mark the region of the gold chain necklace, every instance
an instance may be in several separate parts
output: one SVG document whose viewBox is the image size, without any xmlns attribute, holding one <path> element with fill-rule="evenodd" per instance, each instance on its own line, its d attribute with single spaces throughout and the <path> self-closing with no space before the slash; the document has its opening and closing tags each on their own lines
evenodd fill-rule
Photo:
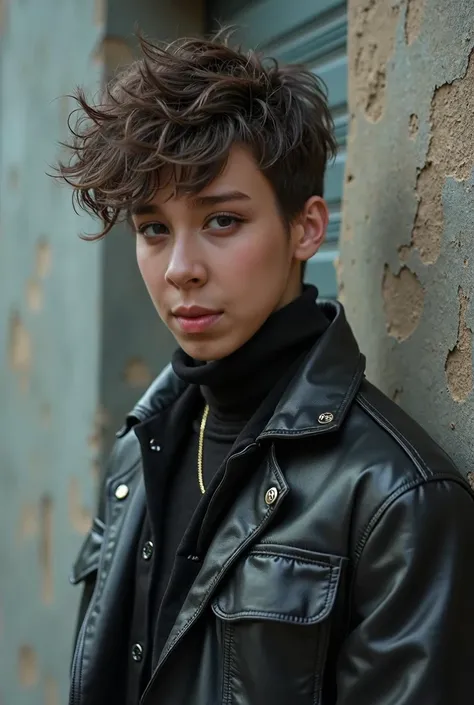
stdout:
<svg viewBox="0 0 474 705">
<path fill-rule="evenodd" d="M 198 445 L 198 457 L 197 461 L 198 473 L 198 480 L 200 489 L 202 494 L 205 495 L 205 487 L 203 477 L 203 452 L 204 434 L 207 420 L 209 412 L 209 406 L 206 404 L 201 421 Z"/>
</svg>

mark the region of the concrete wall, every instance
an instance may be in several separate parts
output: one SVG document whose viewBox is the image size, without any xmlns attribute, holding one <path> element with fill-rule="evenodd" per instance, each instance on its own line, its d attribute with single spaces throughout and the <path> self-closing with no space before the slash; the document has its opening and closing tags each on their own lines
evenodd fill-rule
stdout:
<svg viewBox="0 0 474 705">
<path fill-rule="evenodd" d="M 73 213 L 69 192 L 44 175 L 57 156 L 56 142 L 66 137 L 66 118 L 73 105 L 64 96 L 80 83 L 93 93 L 116 65 L 130 60 L 133 52 L 132 30 L 137 20 L 149 35 L 168 38 L 182 32 L 199 31 L 202 19 L 201 4 L 190 0 L 125 2 L 24 0 L 0 5 L 0 150 L 0 704 L 12 705 L 61 705 L 66 702 L 72 633 L 79 590 L 68 586 L 69 567 L 87 529 L 94 509 L 96 483 L 101 457 L 122 417 L 166 359 L 170 345 L 146 297 L 135 266 L 132 238 L 118 228 L 104 244 L 83 243 L 76 235 L 82 230 L 91 231 L 93 223 Z"/>
<path fill-rule="evenodd" d="M 351 120 L 340 265 L 341 296 L 368 361 L 368 376 L 425 426 L 445 446 L 466 473 L 474 466 L 474 402 L 472 378 L 473 283 L 474 255 L 472 240 L 474 233 L 474 12 L 472 0 L 449 2 L 442 0 L 350 0 L 349 67 L 349 100 Z"/>
</svg>

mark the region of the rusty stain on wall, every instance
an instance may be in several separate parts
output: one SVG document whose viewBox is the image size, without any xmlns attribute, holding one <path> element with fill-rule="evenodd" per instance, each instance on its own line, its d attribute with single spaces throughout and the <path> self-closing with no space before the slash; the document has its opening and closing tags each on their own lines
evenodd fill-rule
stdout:
<svg viewBox="0 0 474 705">
<path fill-rule="evenodd" d="M 101 464 L 97 460 L 93 460 L 91 464 L 91 474 L 93 486 L 94 490 L 98 490 L 101 476 Z"/>
<path fill-rule="evenodd" d="M 472 372 L 472 332 L 468 327 L 466 323 L 466 315 L 469 305 L 469 300 L 460 286 L 458 293 L 459 303 L 459 317 L 457 342 L 453 349 L 448 353 L 445 366 L 448 388 L 453 399 L 457 402 L 464 402 L 470 394 L 473 385 Z"/>
<path fill-rule="evenodd" d="M 382 290 L 387 331 L 390 336 L 395 338 L 400 342 L 410 337 L 418 325 L 422 314 L 424 302 L 424 291 L 416 275 L 406 267 L 402 267 L 399 273 L 395 275 L 390 271 L 389 267 L 385 264 L 382 286 Z"/>
<path fill-rule="evenodd" d="M 343 268 L 341 259 L 338 255 L 334 260 L 334 265 L 338 290 L 338 298 L 343 305 L 344 303 L 344 291 L 343 272 Z"/>
<path fill-rule="evenodd" d="M 39 560 L 41 576 L 41 597 L 44 604 L 51 604 L 53 600 L 53 553 L 52 549 L 53 535 L 53 502 L 51 497 L 44 495 L 40 501 L 40 523 Z"/>
<path fill-rule="evenodd" d="M 95 413 L 92 432 L 88 439 L 88 445 L 94 454 L 99 455 L 103 449 L 104 435 L 109 423 L 109 419 L 106 410 L 99 406 Z"/>
<path fill-rule="evenodd" d="M 46 676 L 44 684 L 44 705 L 59 705 L 59 689 L 57 681 L 51 676 Z"/>
<path fill-rule="evenodd" d="M 419 174 L 416 188 L 418 200 L 418 207 L 412 234 L 413 246 L 418 249 L 422 261 L 426 264 L 433 264 L 437 261 L 441 248 L 441 243 L 444 221 L 443 217 L 442 192 L 446 177 L 452 177 L 460 181 L 468 180 L 474 163 L 474 152 L 472 148 L 474 129 L 474 53 L 472 51 L 466 74 L 452 83 L 443 85 L 435 91 L 431 106 L 431 116 L 432 134 L 425 165 Z M 458 109 L 462 104 L 463 110 Z"/>
<path fill-rule="evenodd" d="M 21 391 L 26 392 L 28 388 L 32 362 L 32 347 L 30 334 L 23 323 L 17 311 L 10 316 L 9 333 L 9 360 L 10 368 L 18 375 Z"/>
<path fill-rule="evenodd" d="M 135 357 L 127 361 L 124 372 L 124 378 L 127 385 L 133 388 L 142 388 L 148 386 L 154 378 L 148 366 L 144 360 Z"/>
<path fill-rule="evenodd" d="M 34 279 L 30 279 L 27 283 L 26 294 L 26 298 L 29 310 L 37 314 L 42 308 L 43 304 L 43 292 L 41 286 L 38 281 Z"/>
<path fill-rule="evenodd" d="M 424 0 L 408 0 L 405 21 L 405 38 L 408 45 L 410 45 L 418 36 L 421 29 L 424 6 Z"/>
<path fill-rule="evenodd" d="M 36 503 L 29 502 L 22 505 L 20 509 L 19 530 L 18 534 L 20 542 L 36 537 L 38 533 L 39 524 L 38 519 L 38 508 Z"/>
<path fill-rule="evenodd" d="M 19 650 L 18 655 L 18 669 L 20 685 L 25 688 L 31 688 L 38 682 L 38 668 L 37 655 L 34 649 L 29 645 L 22 645 Z"/>
<path fill-rule="evenodd" d="M 76 477 L 71 477 L 69 482 L 68 501 L 68 514 L 70 523 L 73 528 L 78 534 L 83 535 L 87 533 L 90 528 L 92 517 L 90 511 L 82 506 L 81 499 L 81 493 L 79 483 Z"/>
<path fill-rule="evenodd" d="M 409 137 L 411 140 L 415 140 L 417 136 L 419 128 L 419 119 L 417 115 L 413 113 L 413 114 L 410 115 L 409 124 Z"/>
<path fill-rule="evenodd" d="M 352 73 L 352 89 L 355 100 L 355 105 L 363 110 L 366 118 L 372 122 L 377 122 L 382 117 L 385 105 L 386 79 L 386 65 L 394 50 L 395 34 L 400 12 L 399 4 L 390 5 L 386 2 L 378 2 L 374 0 L 362 0 L 349 5 L 349 22 L 352 30 L 349 36 L 349 63 Z"/>
<path fill-rule="evenodd" d="M 52 261 L 52 256 L 51 247 L 44 237 L 38 242 L 36 250 L 36 256 L 35 273 L 38 278 L 43 279 L 47 277 L 50 274 Z"/>
</svg>

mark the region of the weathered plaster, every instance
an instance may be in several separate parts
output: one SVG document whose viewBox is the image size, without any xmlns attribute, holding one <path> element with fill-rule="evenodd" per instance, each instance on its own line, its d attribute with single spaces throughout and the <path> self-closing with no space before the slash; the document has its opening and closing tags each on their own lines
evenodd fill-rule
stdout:
<svg viewBox="0 0 474 705">
<path fill-rule="evenodd" d="M 399 11 L 399 5 L 369 0 L 354 7 L 349 19 L 353 44 L 354 59 L 353 68 L 353 88 L 356 105 L 364 110 L 366 117 L 374 123 L 380 119 L 384 110 L 386 82 L 386 64 L 393 51 L 395 28 L 398 21 Z"/>
<path fill-rule="evenodd" d="M 472 148 L 474 84 L 474 19 L 471 0 L 447 3 L 442 0 L 400 2 L 396 26 L 388 10 L 377 33 L 349 31 L 349 100 L 352 138 L 348 145 L 348 170 L 353 178 L 345 184 L 343 234 L 341 238 L 341 278 L 348 315 L 368 360 L 368 376 L 416 418 L 446 447 L 466 473 L 474 462 L 474 448 L 470 442 L 474 432 L 472 374 L 473 284 L 472 236 L 474 232 L 474 153 Z M 384 110 L 376 124 L 370 119 L 360 95 L 357 55 L 393 33 L 393 45 L 385 66 Z M 372 4 L 365 0 L 350 0 L 350 17 L 370 10 Z"/>
<path fill-rule="evenodd" d="M 382 289 L 388 334 L 400 342 L 409 338 L 418 325 L 421 316 L 423 311 L 424 291 L 416 275 L 406 267 L 402 267 L 397 275 L 393 275 L 387 265 L 385 269 L 382 285 Z"/>
<path fill-rule="evenodd" d="M 459 321 L 457 339 L 455 346 L 449 351 L 446 360 L 445 367 L 448 387 L 453 399 L 458 402 L 464 402 L 468 397 L 472 389 L 473 384 L 472 379 L 472 331 L 466 322 L 466 318 L 470 302 L 460 286 L 459 291 Z"/>
<path fill-rule="evenodd" d="M 422 18 L 425 0 L 407 0 L 407 6 L 405 18 L 405 37 L 408 45 L 412 44 L 414 40 L 418 37 L 421 27 Z"/>
</svg>

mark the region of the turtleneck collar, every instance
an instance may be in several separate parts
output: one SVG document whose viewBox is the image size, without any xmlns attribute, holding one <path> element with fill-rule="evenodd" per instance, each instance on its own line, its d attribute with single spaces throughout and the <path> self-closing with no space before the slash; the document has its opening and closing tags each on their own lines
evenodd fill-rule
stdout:
<svg viewBox="0 0 474 705">
<path fill-rule="evenodd" d="M 309 350 L 317 339 L 327 329 L 328 321 L 317 303 L 317 288 L 307 285 L 300 296 L 271 315 L 253 337 L 237 350 L 225 358 L 209 362 L 196 361 L 179 348 L 173 355 L 172 364 L 174 371 L 183 381 L 200 386 L 202 394 L 210 408 L 208 429 L 223 422 L 238 429 L 250 417 L 282 375 L 287 373 L 290 366 Z"/>
</svg>

